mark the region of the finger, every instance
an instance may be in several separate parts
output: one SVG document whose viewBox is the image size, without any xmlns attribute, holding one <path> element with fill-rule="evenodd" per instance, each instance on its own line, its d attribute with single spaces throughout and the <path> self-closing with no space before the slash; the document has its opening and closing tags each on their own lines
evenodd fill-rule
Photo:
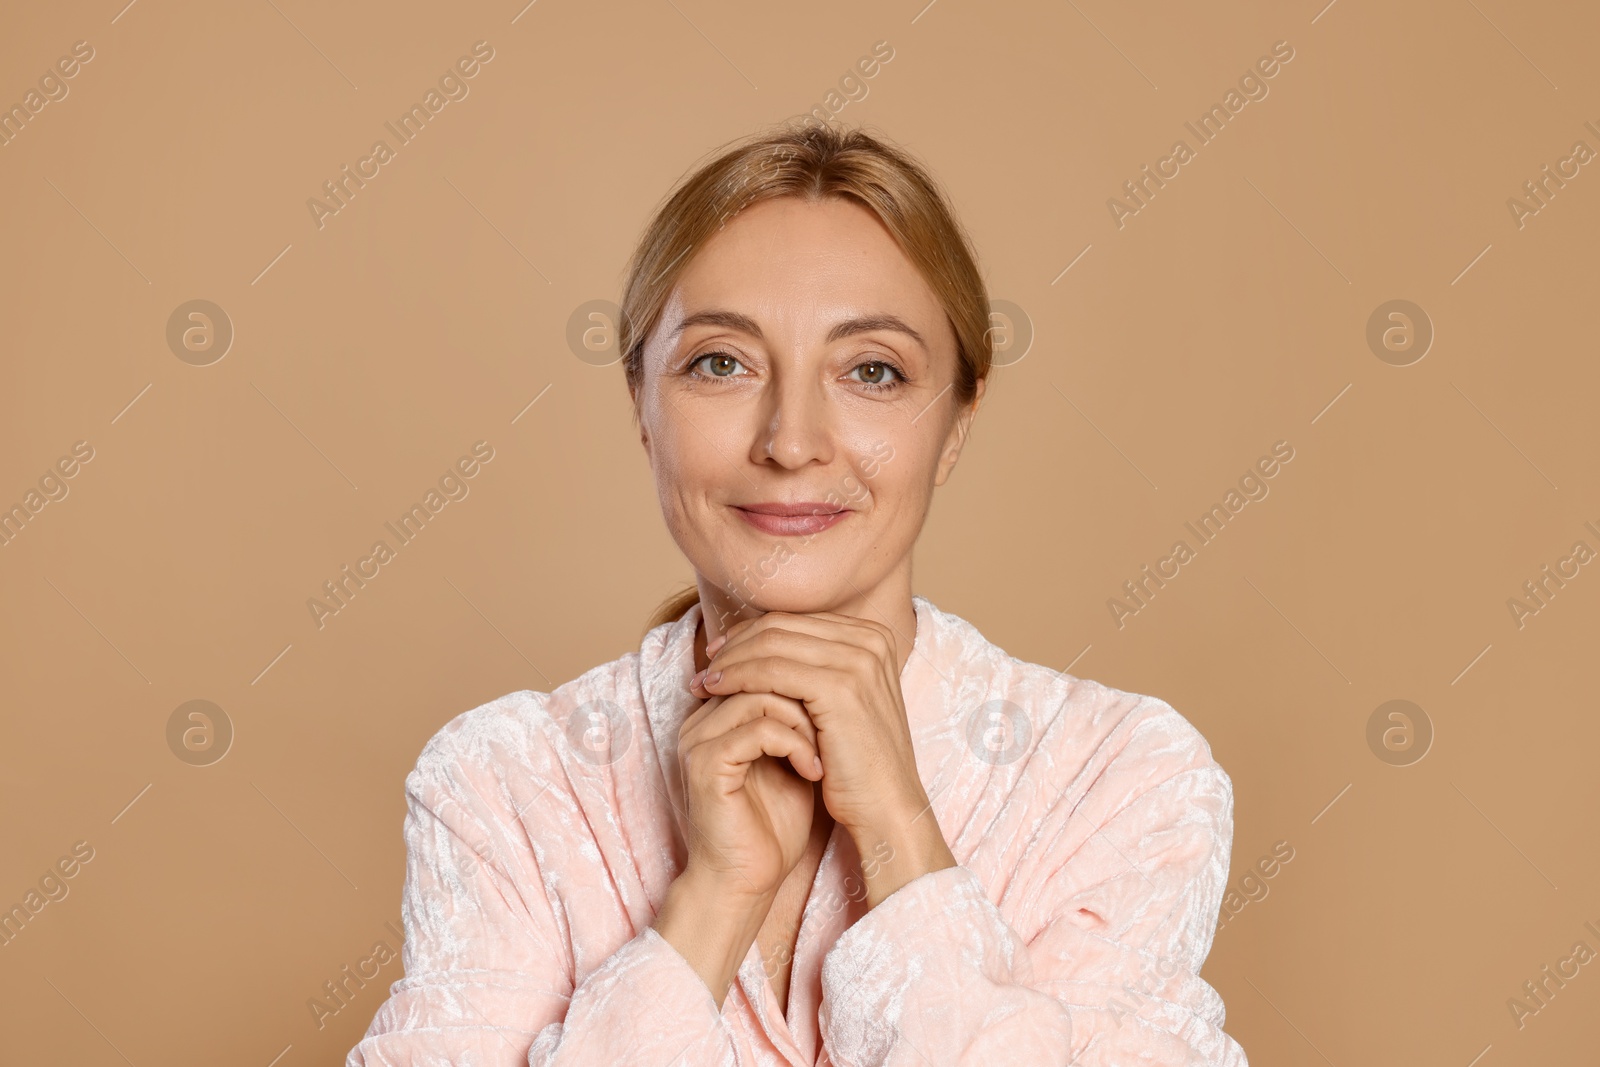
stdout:
<svg viewBox="0 0 1600 1067">
<path fill-rule="evenodd" d="M 728 670 L 733 665 L 753 659 L 767 657 L 785 658 L 816 667 L 869 676 L 869 672 L 876 671 L 887 678 L 896 672 L 892 648 L 850 644 L 804 632 L 774 627 L 770 627 L 722 650 L 709 662 L 708 673 Z M 690 691 L 711 693 L 702 680 Z"/>
<path fill-rule="evenodd" d="M 774 611 L 734 621 L 722 634 L 707 645 L 707 654 L 712 655 L 735 643 L 772 627 L 819 633 L 831 631 L 838 635 L 855 623 L 866 624 L 864 620 L 829 612 L 803 613 Z"/>
<path fill-rule="evenodd" d="M 693 730 L 686 733 L 689 743 L 696 743 L 727 732 L 747 722 L 763 716 L 768 716 L 800 732 L 814 747 L 817 743 L 816 727 L 809 713 L 799 701 L 784 695 L 764 693 L 735 693 L 722 698 L 720 704 L 698 722 Z"/>
<path fill-rule="evenodd" d="M 707 654 L 714 657 L 735 644 L 772 627 L 811 634 L 843 643 L 872 648 L 879 639 L 884 642 L 883 648 L 892 649 L 896 631 L 885 624 L 872 620 L 830 612 L 797 613 L 781 612 L 768 612 L 754 618 L 742 619 L 730 626 L 720 637 L 722 644 L 708 645 Z"/>
<path fill-rule="evenodd" d="M 764 754 L 788 760 L 798 773 L 807 780 L 816 781 L 822 776 L 816 771 L 817 752 L 813 745 L 796 730 L 771 718 L 760 717 L 701 743 L 690 753 L 697 756 L 703 751 L 710 760 L 709 774 L 735 775 L 741 784 L 750 764 Z"/>
<path fill-rule="evenodd" d="M 726 698 L 711 694 L 708 699 L 703 699 L 701 704 L 688 715 L 680 724 L 678 733 L 681 746 L 686 739 L 691 736 L 694 731 Z"/>
<path fill-rule="evenodd" d="M 738 693 L 775 693 L 813 706 L 848 706 L 850 702 L 845 687 L 852 685 L 854 674 L 834 668 L 815 666 L 779 656 L 762 656 L 736 663 L 723 670 L 722 676 L 708 688 L 723 696 Z M 815 714 L 808 707 L 808 714 Z"/>
</svg>

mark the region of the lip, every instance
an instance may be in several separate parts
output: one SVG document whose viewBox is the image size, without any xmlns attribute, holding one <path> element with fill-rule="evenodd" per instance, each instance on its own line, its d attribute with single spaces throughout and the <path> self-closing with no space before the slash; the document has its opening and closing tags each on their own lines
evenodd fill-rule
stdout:
<svg viewBox="0 0 1600 1067">
<path fill-rule="evenodd" d="M 824 502 L 802 502 L 792 503 L 767 502 L 741 506 L 733 505 L 734 510 L 750 525 L 766 533 L 782 536 L 815 534 L 835 525 L 851 513 L 849 509 L 840 509 Z"/>
</svg>

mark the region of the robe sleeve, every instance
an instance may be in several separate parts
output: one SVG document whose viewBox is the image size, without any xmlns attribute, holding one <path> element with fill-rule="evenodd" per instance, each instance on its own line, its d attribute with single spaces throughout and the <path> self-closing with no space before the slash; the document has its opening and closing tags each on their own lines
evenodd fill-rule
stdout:
<svg viewBox="0 0 1600 1067">
<path fill-rule="evenodd" d="M 615 1064 L 654 1067 L 691 1063 L 735 1067 L 734 1038 L 700 975 L 653 927 L 647 926 L 577 982 L 565 921 L 566 908 L 612 906 L 599 900 L 575 900 L 556 907 L 524 824 L 498 788 L 497 772 L 460 761 L 446 733 L 430 744 L 407 780 L 407 868 L 402 901 L 405 976 L 394 984 L 362 1039 L 348 1054 L 345 1067 L 418 1067 L 451 1064 L 563 1067 Z M 540 853 L 574 860 L 595 854 L 587 841 L 550 841 Z M 582 819 L 551 817 L 550 834 L 583 834 Z M 560 796 L 540 809 L 560 815 Z"/>
<path fill-rule="evenodd" d="M 1055 803 L 1043 818 L 1026 861 L 1044 873 L 1020 880 L 1028 938 L 1009 925 L 974 871 L 962 865 L 923 874 L 892 893 L 847 930 L 824 958 L 822 1038 L 835 1067 L 1171 1067 L 1247 1067 L 1242 1047 L 1223 1031 L 1224 1005 L 1218 993 L 1198 975 L 1210 947 L 1227 874 L 1232 834 L 1232 784 L 1194 728 L 1156 698 L 1144 698 L 1166 712 L 1144 717 L 1085 793 Z"/>
</svg>

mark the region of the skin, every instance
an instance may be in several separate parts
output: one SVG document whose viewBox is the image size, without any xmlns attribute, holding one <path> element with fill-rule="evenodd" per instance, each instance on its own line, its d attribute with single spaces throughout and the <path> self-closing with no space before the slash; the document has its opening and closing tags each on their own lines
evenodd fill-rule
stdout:
<svg viewBox="0 0 1600 1067">
<path fill-rule="evenodd" d="M 644 348 L 642 380 L 633 400 L 669 532 L 695 569 L 703 609 L 690 692 L 704 699 L 679 730 L 679 752 L 690 831 L 689 858 L 653 924 L 703 978 L 719 1009 L 751 943 L 758 938 L 779 1003 L 786 1006 L 789 963 L 801 910 L 833 824 L 850 832 L 861 855 L 869 908 L 919 875 L 955 865 L 917 771 L 899 679 L 914 645 L 911 555 L 934 495 L 953 471 L 984 393 L 982 380 L 971 405 L 957 406 L 952 389 L 958 362 L 955 334 L 935 294 L 872 212 L 853 201 L 785 198 L 754 204 L 727 222 L 686 266 Z M 731 505 L 819 500 L 852 513 L 821 532 L 782 537 L 750 526 Z M 893 316 L 917 335 L 881 324 L 829 341 L 840 321 Z M 743 319 L 684 323 L 714 309 Z"/>
</svg>

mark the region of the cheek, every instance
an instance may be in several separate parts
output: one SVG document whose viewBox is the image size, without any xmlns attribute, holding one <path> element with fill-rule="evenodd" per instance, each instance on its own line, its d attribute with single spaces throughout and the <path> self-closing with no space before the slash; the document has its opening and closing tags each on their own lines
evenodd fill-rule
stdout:
<svg viewBox="0 0 1600 1067">
<path fill-rule="evenodd" d="M 704 521 L 707 507 L 739 495 L 737 465 L 741 457 L 740 447 L 728 427 L 708 420 L 691 421 L 693 417 L 669 412 L 666 418 L 657 417 L 652 425 L 652 464 L 662 505 L 669 522 L 680 527 Z"/>
<path fill-rule="evenodd" d="M 878 424 L 861 427 L 849 437 L 847 447 L 857 479 L 865 492 L 876 498 L 904 498 L 908 493 L 914 495 L 924 483 L 931 481 L 937 460 L 932 443 L 919 433 L 920 425 L 895 425 L 891 427 Z M 903 423 L 909 420 L 909 415 L 899 421 Z"/>
<path fill-rule="evenodd" d="M 927 453 L 930 447 L 904 431 L 889 435 L 879 430 L 851 444 L 853 474 L 842 478 L 834 490 L 848 505 L 865 511 L 870 518 L 874 540 L 881 539 L 886 546 L 914 539 L 926 512 L 935 459 Z"/>
<path fill-rule="evenodd" d="M 875 535 L 887 545 L 913 539 L 921 526 L 926 505 L 925 495 L 915 477 L 916 472 L 902 466 L 899 471 L 885 470 L 867 484 L 871 495 L 870 507 L 874 517 Z"/>
</svg>

